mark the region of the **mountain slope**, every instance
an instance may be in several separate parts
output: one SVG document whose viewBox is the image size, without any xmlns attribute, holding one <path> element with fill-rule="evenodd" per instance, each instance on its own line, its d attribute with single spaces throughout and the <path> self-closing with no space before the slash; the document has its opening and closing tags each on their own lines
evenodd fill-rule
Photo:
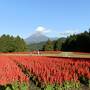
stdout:
<svg viewBox="0 0 90 90">
<path fill-rule="evenodd" d="M 28 45 L 29 51 L 31 51 L 42 50 L 44 45 L 46 44 L 46 41 L 38 43 L 31 43 Z M 61 38 L 59 38 L 59 40 L 61 40 L 63 42 L 67 39 L 63 37 Z M 52 39 L 53 43 L 54 43 L 58 40 L 58 39 L 53 41 Z"/>
<path fill-rule="evenodd" d="M 50 38 L 40 33 L 35 33 L 33 34 L 29 37 L 25 39 L 26 43 L 29 43 L 27 44 L 32 43 L 38 43 L 46 41 L 49 39 L 52 40 L 56 40 L 58 38 Z"/>
</svg>

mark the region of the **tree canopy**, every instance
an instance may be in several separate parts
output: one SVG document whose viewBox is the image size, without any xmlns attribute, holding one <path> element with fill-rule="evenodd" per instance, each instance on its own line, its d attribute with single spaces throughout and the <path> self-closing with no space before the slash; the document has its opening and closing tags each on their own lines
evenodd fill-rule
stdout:
<svg viewBox="0 0 90 90">
<path fill-rule="evenodd" d="M 90 52 L 90 28 L 89 30 L 82 33 L 76 34 L 71 35 L 66 38 L 62 39 L 62 38 L 57 39 L 59 40 L 53 41 L 48 40 L 44 46 L 43 45 L 43 50 L 47 51 L 45 50 L 49 51 L 47 50 L 56 50 L 69 51 L 83 52 Z"/>
<path fill-rule="evenodd" d="M 43 45 L 43 50 L 46 51 L 50 51 L 54 50 L 57 51 L 61 50 L 62 46 L 62 44 L 65 40 L 65 38 L 60 38 L 54 41 L 48 40 L 44 46 Z"/>
<path fill-rule="evenodd" d="M 67 51 L 75 51 L 86 52 L 90 52 L 90 28 L 89 31 L 84 31 L 86 32 L 80 33 L 75 35 L 75 34 L 68 37 L 67 38 L 65 42 L 64 42 L 62 46 L 62 50 Z"/>
<path fill-rule="evenodd" d="M 0 39 L 0 52 L 19 52 L 26 51 L 27 50 L 27 46 L 23 39 L 19 37 L 20 36 L 14 37 L 9 35 L 5 35 L 5 34 L 1 36 Z"/>
<path fill-rule="evenodd" d="M 43 50 L 46 51 L 53 51 L 54 50 L 53 46 L 53 42 L 50 40 L 49 39 L 43 47 Z"/>
</svg>

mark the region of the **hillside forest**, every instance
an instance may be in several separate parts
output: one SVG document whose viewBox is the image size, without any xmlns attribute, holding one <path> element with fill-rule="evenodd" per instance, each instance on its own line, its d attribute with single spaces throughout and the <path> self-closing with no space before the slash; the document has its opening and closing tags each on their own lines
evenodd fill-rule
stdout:
<svg viewBox="0 0 90 90">
<path fill-rule="evenodd" d="M 18 36 L 16 37 L 8 35 L 5 35 L 5 34 L 0 37 L 0 52 L 24 52 L 36 50 L 47 51 L 55 51 L 53 50 L 57 51 L 61 50 L 59 51 L 68 51 L 83 52 L 90 52 L 90 29 L 87 31 L 82 32 L 84 33 L 75 34 L 71 35 L 66 38 L 60 38 L 56 40 L 52 41 L 49 39 L 47 40 L 49 41 L 44 42 L 29 44 L 26 43 L 25 40 Z"/>
</svg>

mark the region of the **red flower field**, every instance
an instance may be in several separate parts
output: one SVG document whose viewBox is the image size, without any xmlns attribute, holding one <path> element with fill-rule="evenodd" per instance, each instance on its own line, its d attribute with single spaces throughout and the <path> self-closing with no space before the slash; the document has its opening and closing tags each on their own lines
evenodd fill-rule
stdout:
<svg viewBox="0 0 90 90">
<path fill-rule="evenodd" d="M 36 74 L 34 75 L 38 76 L 39 80 L 40 80 L 45 83 L 53 83 L 58 82 L 60 84 L 64 82 L 65 81 L 69 81 L 73 80 L 78 82 L 78 79 L 81 75 L 87 77 L 89 80 L 90 78 L 90 63 L 89 59 L 84 59 L 76 58 L 78 59 L 72 58 L 61 58 L 49 57 L 33 56 L 32 57 L 26 56 L 28 57 L 24 56 L 26 57 L 22 56 L 24 57 L 13 57 L 11 58 L 22 64 L 28 69 L 29 69 L 29 70 L 31 74 Z"/>
<path fill-rule="evenodd" d="M 3 85 L 13 83 L 14 81 L 18 81 L 19 80 L 21 82 L 26 81 L 27 83 L 28 79 L 27 76 L 23 75 L 25 74 L 21 72 L 23 71 L 19 68 L 18 67 L 8 56 L 0 56 L 0 85 Z"/>
<path fill-rule="evenodd" d="M 85 82 L 87 81 L 86 85 L 87 84 L 89 84 L 90 85 L 90 83 L 88 83 L 88 82 L 89 80 L 90 81 L 90 59 L 88 58 L 89 59 L 77 58 L 72 58 L 56 57 L 51 57 L 47 56 L 49 57 L 43 56 L 0 56 L 0 85 L 12 84 L 13 82 L 17 81 L 21 83 L 23 82 L 30 83 L 30 77 L 36 78 L 32 80 L 34 80 L 38 83 L 39 82 L 43 84 L 41 85 L 44 85 L 51 84 L 51 85 L 56 83 L 60 85 L 61 85 L 65 82 L 72 82 L 79 83 L 83 82 L 83 78 L 85 78 L 86 81 Z"/>
</svg>

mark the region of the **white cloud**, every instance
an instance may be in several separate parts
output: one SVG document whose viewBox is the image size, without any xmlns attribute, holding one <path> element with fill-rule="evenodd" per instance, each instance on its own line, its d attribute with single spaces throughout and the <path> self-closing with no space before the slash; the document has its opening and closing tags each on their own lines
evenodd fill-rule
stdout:
<svg viewBox="0 0 90 90">
<path fill-rule="evenodd" d="M 74 29 L 76 30 L 66 30 L 65 32 L 71 35 L 73 34 L 77 34 L 82 32 L 78 29 Z"/>
<path fill-rule="evenodd" d="M 52 31 L 42 26 L 38 26 L 35 31 L 39 33 L 48 33 Z"/>
<path fill-rule="evenodd" d="M 76 32 L 76 30 L 66 30 L 65 33 L 70 34 L 75 34 Z"/>
<path fill-rule="evenodd" d="M 80 30 L 76 29 L 77 30 L 67 30 L 64 32 L 59 33 L 62 35 L 67 35 L 65 36 L 76 34 L 80 33 Z"/>
<path fill-rule="evenodd" d="M 75 34 L 81 33 L 82 32 L 78 29 L 70 29 L 72 30 L 68 29 L 70 30 L 66 30 L 63 32 L 58 33 L 62 36 L 66 36 L 64 37 L 69 36 Z"/>
</svg>

